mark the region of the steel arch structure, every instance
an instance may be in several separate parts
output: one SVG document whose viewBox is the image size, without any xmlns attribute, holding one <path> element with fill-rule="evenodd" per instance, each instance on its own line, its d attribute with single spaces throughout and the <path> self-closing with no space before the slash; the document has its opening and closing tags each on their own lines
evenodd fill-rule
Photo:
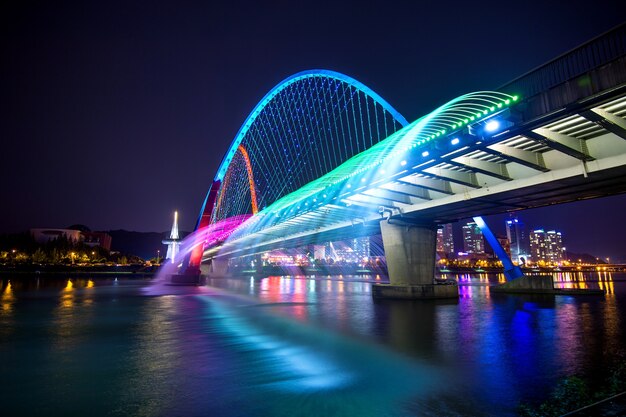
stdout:
<svg viewBox="0 0 626 417">
<path fill-rule="evenodd" d="M 311 70 L 298 73 L 285 79 L 269 91 L 254 108 L 242 125 L 231 144 L 215 176 L 212 187 L 204 201 L 196 229 L 229 217 L 255 211 L 251 206 L 258 204 L 259 209 L 268 206 L 280 198 L 327 173 L 348 159 L 370 147 L 408 124 L 405 118 L 388 103 L 368 87 L 354 79 L 338 72 L 326 70 Z M 230 208 L 224 211 L 223 206 L 227 200 Z"/>
<path fill-rule="evenodd" d="M 224 157 L 202 206 L 196 226 L 197 230 L 233 217 L 251 213 L 255 214 L 287 195 L 330 172 L 349 159 L 371 147 L 408 124 L 405 118 L 386 101 L 367 86 L 348 76 L 334 71 L 320 69 L 304 71 L 286 78 L 269 91 L 252 110 L 237 133 Z M 191 262 L 197 264 L 197 254 Z"/>
</svg>

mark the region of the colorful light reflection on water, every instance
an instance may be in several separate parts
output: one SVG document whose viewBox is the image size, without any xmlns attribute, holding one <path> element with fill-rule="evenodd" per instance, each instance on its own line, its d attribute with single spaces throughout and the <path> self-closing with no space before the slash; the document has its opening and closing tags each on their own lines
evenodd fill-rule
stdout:
<svg viewBox="0 0 626 417">
<path fill-rule="evenodd" d="M 622 324 L 626 318 L 626 274 L 604 272 L 589 274 L 556 275 L 557 285 L 602 288 L 608 292 L 603 296 L 515 296 L 490 293 L 489 286 L 501 281 L 501 277 L 484 274 L 454 276 L 460 283 L 460 300 L 420 302 L 372 301 L 371 282 L 380 282 L 384 277 L 341 276 L 249 277 L 211 279 L 206 287 L 171 287 L 167 294 L 144 296 L 148 281 L 32 278 L 4 279 L 0 290 L 0 373 L 6 384 L 0 395 L 10 415 L 139 415 L 302 416 L 317 415 L 358 416 L 449 415 L 515 415 L 518 402 L 540 400 L 562 376 L 579 374 L 600 382 L 607 374 L 612 359 L 624 351 L 626 342 Z"/>
</svg>

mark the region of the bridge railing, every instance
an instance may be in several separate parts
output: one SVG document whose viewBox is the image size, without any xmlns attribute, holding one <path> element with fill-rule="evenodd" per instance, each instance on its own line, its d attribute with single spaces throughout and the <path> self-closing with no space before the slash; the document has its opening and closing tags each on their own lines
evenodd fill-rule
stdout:
<svg viewBox="0 0 626 417">
<path fill-rule="evenodd" d="M 626 82 L 626 22 L 572 50 L 534 69 L 498 88 L 499 91 L 521 95 L 527 103 L 526 120 L 555 110 L 581 99 L 618 86 Z"/>
<path fill-rule="evenodd" d="M 544 64 L 509 82 L 497 89 L 501 91 L 520 91 L 527 97 L 543 92 L 555 86 L 575 78 L 592 70 L 626 55 L 626 22 L 615 28 Z"/>
</svg>

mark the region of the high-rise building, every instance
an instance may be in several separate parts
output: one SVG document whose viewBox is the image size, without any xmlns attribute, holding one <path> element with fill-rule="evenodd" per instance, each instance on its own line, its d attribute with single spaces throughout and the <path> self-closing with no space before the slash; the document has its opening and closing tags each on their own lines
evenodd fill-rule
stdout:
<svg viewBox="0 0 626 417">
<path fill-rule="evenodd" d="M 524 223 L 517 218 L 514 218 L 506 221 L 506 227 L 507 239 L 509 241 L 512 261 L 516 262 L 520 262 L 520 259 L 528 257 L 528 252 L 529 248 L 527 232 Z"/>
<path fill-rule="evenodd" d="M 553 230 L 547 232 L 542 229 L 538 229 L 531 232 L 530 237 L 530 250 L 532 259 L 534 262 L 538 262 L 542 261 L 546 263 L 559 264 L 564 258 L 564 251 L 561 232 Z"/>
<path fill-rule="evenodd" d="M 363 261 L 365 258 L 369 258 L 370 254 L 370 242 L 369 237 L 361 237 L 353 239 L 352 244 L 352 248 L 354 252 L 356 257 L 356 261 L 359 262 Z"/>
<path fill-rule="evenodd" d="M 437 229 L 437 252 L 445 253 L 450 254 L 454 253 L 454 244 L 452 224 L 448 223 L 443 225 Z"/>
<path fill-rule="evenodd" d="M 464 251 L 468 253 L 481 254 L 485 254 L 485 245 L 483 236 L 481 231 L 478 225 L 474 222 L 470 222 L 462 227 L 463 233 L 463 237 Z"/>
</svg>

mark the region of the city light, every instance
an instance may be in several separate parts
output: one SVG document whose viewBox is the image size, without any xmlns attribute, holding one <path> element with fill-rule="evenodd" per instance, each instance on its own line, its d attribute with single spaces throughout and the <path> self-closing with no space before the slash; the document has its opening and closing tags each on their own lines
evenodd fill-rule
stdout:
<svg viewBox="0 0 626 417">
<path fill-rule="evenodd" d="M 499 129 L 500 125 L 500 124 L 497 120 L 493 120 L 486 123 L 485 127 L 485 131 L 489 132 L 493 132 Z"/>
</svg>

